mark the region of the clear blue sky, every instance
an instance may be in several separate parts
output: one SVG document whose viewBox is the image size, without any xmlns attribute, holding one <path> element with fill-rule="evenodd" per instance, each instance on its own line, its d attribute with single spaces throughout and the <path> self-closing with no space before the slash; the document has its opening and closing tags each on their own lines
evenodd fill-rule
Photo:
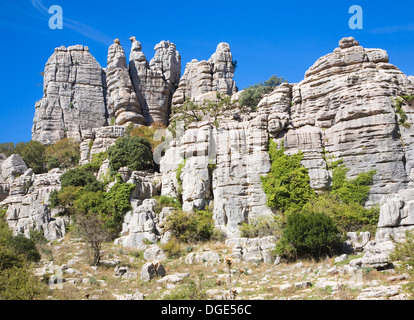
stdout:
<svg viewBox="0 0 414 320">
<path fill-rule="evenodd" d="M 342 37 L 353 36 L 366 48 L 382 48 L 388 51 L 391 62 L 408 75 L 414 75 L 414 2 L 406 0 L 384 1 L 380 0 L 328 1 L 226 1 L 220 0 L 194 1 L 84 0 L 0 0 L 0 30 L 2 47 L 0 51 L 0 120 L 0 142 L 17 142 L 30 140 L 35 101 L 42 99 L 42 71 L 54 48 L 63 45 L 68 46 L 78 44 L 87 45 L 102 67 L 106 67 L 107 50 L 113 39 L 119 38 L 128 56 L 130 49 L 129 37 L 133 35 L 142 43 L 147 59 L 152 59 L 154 46 L 161 40 L 168 40 L 175 43 L 182 56 L 182 73 L 188 61 L 208 59 L 221 41 L 230 44 L 234 58 L 238 63 L 235 79 L 240 89 L 267 79 L 274 74 L 284 77 L 291 82 L 302 81 L 305 72 L 319 57 L 333 51 Z M 351 16 L 348 12 L 351 5 L 360 5 L 364 11 L 364 30 L 351 30 L 347 24 Z M 47 11 L 51 5 L 60 5 L 63 9 L 64 22 L 63 30 L 50 30 L 48 22 L 51 15 Z"/>
</svg>

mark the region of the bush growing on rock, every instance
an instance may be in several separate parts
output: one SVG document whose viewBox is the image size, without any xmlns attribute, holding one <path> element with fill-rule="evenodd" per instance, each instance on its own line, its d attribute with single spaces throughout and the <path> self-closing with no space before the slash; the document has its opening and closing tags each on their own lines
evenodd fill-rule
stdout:
<svg viewBox="0 0 414 320">
<path fill-rule="evenodd" d="M 269 143 L 269 153 L 272 162 L 270 172 L 262 178 L 263 189 L 267 196 L 267 205 L 274 210 L 281 212 L 292 210 L 299 210 L 312 199 L 316 198 L 316 194 L 310 185 L 310 178 L 307 169 L 301 163 L 303 157 L 302 153 L 291 155 L 286 155 L 283 143 L 279 150 L 278 145 L 271 139 Z"/>
<path fill-rule="evenodd" d="M 38 278 L 29 271 L 30 266 L 30 262 L 38 261 L 40 257 L 33 242 L 21 236 L 14 237 L 6 222 L 0 218 L 0 300 L 26 300 L 45 299 L 48 293 L 48 289 L 46 285 L 40 282 Z"/>
<path fill-rule="evenodd" d="M 39 141 L 30 141 L 25 145 L 20 154 L 27 166 L 32 169 L 35 174 L 41 174 L 47 172 L 46 161 L 46 146 L 42 145 Z"/>
<path fill-rule="evenodd" d="M 389 256 L 390 260 L 394 262 L 399 262 L 396 264 L 398 269 L 404 272 L 407 272 L 412 278 L 414 275 L 414 229 L 406 232 L 404 240 L 400 241 L 393 240 L 395 247 L 393 252 Z M 414 282 L 410 281 L 407 285 L 407 289 L 411 294 L 412 297 L 414 297 Z"/>
<path fill-rule="evenodd" d="M 133 171 L 137 171 L 144 170 L 152 168 L 153 164 L 153 155 L 150 143 L 146 139 L 139 137 L 122 137 L 117 139 L 115 145 L 110 147 L 108 150 L 108 157 L 110 161 L 110 165 L 111 171 L 115 173 L 122 167 L 127 167 Z"/>
<path fill-rule="evenodd" d="M 185 212 L 181 210 L 177 210 L 175 213 L 168 216 L 167 221 L 165 225 L 166 229 L 170 231 L 173 236 L 174 237 L 181 242 L 187 243 L 191 243 L 207 241 L 211 239 L 215 229 L 214 222 L 211 211 L 208 209 L 203 211 Z"/>
<path fill-rule="evenodd" d="M 245 223 L 240 227 L 241 237 L 252 238 L 260 238 L 270 236 L 275 236 L 280 234 L 281 230 L 281 224 L 278 218 L 276 216 L 272 217 L 259 217 L 255 219 L 251 219 L 248 223 Z"/>
<path fill-rule="evenodd" d="M 70 186 L 75 187 L 83 187 L 87 191 L 95 192 L 103 190 L 103 184 L 97 180 L 93 173 L 82 168 L 77 168 L 66 171 L 61 177 L 61 185 L 62 189 Z"/>
<path fill-rule="evenodd" d="M 265 95 L 270 93 L 278 86 L 284 82 L 287 82 L 282 78 L 280 78 L 275 75 L 263 83 L 261 82 L 255 85 L 253 85 L 244 90 L 240 95 L 239 102 L 240 107 L 249 107 L 253 111 L 255 111 L 259 103 L 264 97 Z"/>
<path fill-rule="evenodd" d="M 54 168 L 59 168 L 64 169 L 74 167 L 78 165 L 80 158 L 80 145 L 74 139 L 65 138 L 46 148 L 47 169 L 50 170 Z"/>
<path fill-rule="evenodd" d="M 321 213 L 303 213 L 298 212 L 290 214 L 287 218 L 286 225 L 283 230 L 281 239 L 276 246 L 276 253 L 282 257 L 291 260 L 293 256 L 297 258 L 319 258 L 326 254 L 331 254 L 340 245 L 342 238 L 341 240 L 340 232 L 331 218 L 325 214 Z"/>
</svg>

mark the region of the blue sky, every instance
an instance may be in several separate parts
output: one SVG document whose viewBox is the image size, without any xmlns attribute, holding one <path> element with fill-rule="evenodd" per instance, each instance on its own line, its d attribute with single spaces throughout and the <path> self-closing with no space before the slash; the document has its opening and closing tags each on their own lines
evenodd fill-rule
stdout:
<svg viewBox="0 0 414 320">
<path fill-rule="evenodd" d="M 87 45 L 102 67 L 106 67 L 107 50 L 113 39 L 119 38 L 127 54 L 130 50 L 129 37 L 134 35 L 141 43 L 148 60 L 152 58 L 154 46 L 163 39 L 175 43 L 182 57 L 182 73 L 188 61 L 208 59 L 221 41 L 230 44 L 234 58 L 238 63 L 235 79 L 240 89 L 267 79 L 274 74 L 281 76 L 292 82 L 298 82 L 302 80 L 307 69 L 320 57 L 333 51 L 342 37 L 353 36 L 366 48 L 381 48 L 388 51 L 391 63 L 396 64 L 406 75 L 414 75 L 414 2 L 406 0 L 382 1 L 364 1 L 360 0 L 348 1 L 222 1 L 189 1 L 89 0 L 0 0 L 0 30 L 2 46 L 0 53 L 0 95 L 0 143 L 27 141 L 31 140 L 31 131 L 35 101 L 42 99 L 42 70 L 55 47 L 79 44 Z M 360 5 L 364 12 L 364 30 L 351 30 L 347 24 L 351 16 L 348 12 L 351 5 Z M 63 30 L 51 30 L 48 23 L 51 16 L 47 10 L 53 5 L 60 5 L 63 9 Z"/>
</svg>

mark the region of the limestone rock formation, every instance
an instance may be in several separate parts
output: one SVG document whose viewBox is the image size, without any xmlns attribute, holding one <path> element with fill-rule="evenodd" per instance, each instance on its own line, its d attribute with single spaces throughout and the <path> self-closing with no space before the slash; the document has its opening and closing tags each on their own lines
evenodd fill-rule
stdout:
<svg viewBox="0 0 414 320">
<path fill-rule="evenodd" d="M 4 182 L 10 184 L 14 182 L 16 178 L 26 172 L 28 168 L 23 160 L 20 155 L 16 154 L 14 154 L 2 162 L 1 167 L 1 174 Z"/>
<path fill-rule="evenodd" d="M 67 221 L 61 217 L 53 218 L 49 205 L 49 197 L 51 192 L 60 189 L 60 177 L 62 173 L 59 169 L 55 169 L 46 174 L 35 175 L 30 168 L 25 173 L 16 179 L 10 186 L 10 196 L 0 203 L 0 207 L 8 207 L 6 215 L 6 219 L 9 225 L 15 234 L 21 233 L 28 237 L 31 230 L 37 230 L 43 233 L 46 239 L 50 240 L 54 240 L 65 235 Z"/>
<path fill-rule="evenodd" d="M 121 126 L 106 126 L 108 127 L 103 127 L 86 130 L 82 131 L 82 140 L 80 144 L 81 157 L 80 162 L 81 165 L 86 163 L 91 160 L 93 155 L 102 152 L 106 152 L 109 147 L 115 144 L 116 139 L 125 135 L 125 127 Z"/>
<path fill-rule="evenodd" d="M 304 81 L 293 85 L 284 85 L 280 87 L 262 101 L 258 107 L 259 113 L 269 114 L 269 131 L 277 142 L 283 139 L 288 153 L 303 151 L 305 155 L 303 164 L 309 169 L 313 188 L 324 190 L 330 183 L 330 176 L 326 168 L 325 156 L 333 156 L 338 159 L 342 159 L 349 170 L 348 177 L 353 179 L 360 173 L 373 169 L 377 170 L 368 204 L 383 203 L 388 195 L 408 186 L 410 169 L 414 163 L 411 147 L 411 129 L 402 126 L 395 111 L 393 99 L 403 95 L 411 95 L 414 91 L 413 83 L 396 67 L 390 64 L 387 53 L 380 49 L 364 49 L 352 38 L 346 38 L 341 40 L 338 48 L 334 52 L 319 59 L 306 73 Z M 412 122 L 412 107 L 403 106 L 408 118 L 408 122 Z"/>
<path fill-rule="evenodd" d="M 125 53 L 117 38 L 110 47 L 109 46 L 106 73 L 107 89 L 108 113 L 110 119 L 114 118 L 117 125 L 140 124 L 144 124 L 145 121 L 141 111 L 140 105 L 131 80 L 125 55 Z"/>
<path fill-rule="evenodd" d="M 54 54 L 49 58 L 44 71 L 44 92 L 43 99 L 36 103 L 36 108 L 32 131 L 32 139 L 39 141 L 44 144 L 52 144 L 65 137 L 73 138 L 80 140 L 80 130 L 103 126 L 107 124 L 105 93 L 105 78 L 101 67 L 90 53 L 88 47 L 77 45 L 66 48 L 62 47 L 56 48 Z"/>
<path fill-rule="evenodd" d="M 142 47 L 135 37 L 131 37 L 132 47 L 130 57 L 129 69 L 131 77 L 141 108 L 146 124 L 150 125 L 155 122 L 163 123 L 166 126 L 168 123 L 172 97 L 178 85 L 181 75 L 181 57 L 174 44 L 166 41 L 162 41 L 154 47 L 155 54 L 152 60 L 148 63 L 147 59 L 142 51 Z"/>
<path fill-rule="evenodd" d="M 162 185 L 162 195 L 179 196 L 180 184 L 183 204 L 183 210 L 191 211 L 195 209 L 203 209 L 213 203 L 213 215 L 216 225 L 230 236 L 238 235 L 240 225 L 253 217 L 263 215 L 272 215 L 270 209 L 266 207 L 266 196 L 263 192 L 260 177 L 270 171 L 270 159 L 266 149 L 268 140 L 265 117 L 259 117 L 252 121 L 241 122 L 229 121 L 217 130 L 207 122 L 192 124 L 182 137 L 171 142 L 170 147 L 161 161 Z M 177 170 L 180 162 L 183 166 L 180 177 L 181 182 L 177 181 Z"/>
<path fill-rule="evenodd" d="M 238 91 L 235 82 L 233 80 L 235 69 L 233 63 L 233 58 L 230 50 L 230 46 L 226 43 L 220 43 L 217 47 L 216 51 L 208 61 L 201 61 L 193 60 L 187 64 L 183 75 L 179 83 L 178 88 L 173 97 L 172 104 L 172 108 L 177 108 L 184 103 L 186 99 L 194 99 L 204 94 L 211 92 L 218 92 L 230 96 Z"/>
</svg>

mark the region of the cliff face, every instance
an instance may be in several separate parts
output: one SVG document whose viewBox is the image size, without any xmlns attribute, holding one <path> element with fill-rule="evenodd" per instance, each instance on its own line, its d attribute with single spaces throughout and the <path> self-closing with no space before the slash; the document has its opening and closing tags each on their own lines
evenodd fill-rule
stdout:
<svg viewBox="0 0 414 320">
<path fill-rule="evenodd" d="M 54 54 L 49 58 L 44 71 L 44 94 L 43 99 L 36 103 L 36 108 L 32 131 L 32 138 L 44 144 L 51 144 L 67 136 L 79 140 L 81 136 L 81 130 L 106 125 L 105 83 L 102 68 L 90 53 L 88 47 L 78 46 L 56 48 Z"/>
<path fill-rule="evenodd" d="M 410 103 L 402 104 L 402 111 L 397 112 L 395 98 L 414 95 L 414 81 L 389 62 L 388 54 L 382 49 L 364 49 L 354 38 L 344 38 L 333 52 L 320 58 L 306 73 L 304 80 L 297 84 L 282 84 L 260 102 L 256 111 L 238 117 L 238 108 L 222 117 L 218 129 L 207 121 L 191 124 L 187 130 L 168 143 L 160 164 L 161 195 L 182 196 L 184 210 L 204 209 L 207 205 L 212 207 L 216 224 L 231 237 L 237 236 L 240 224 L 260 215 L 271 215 L 260 180 L 270 169 L 270 159 L 267 152 L 269 136 L 279 143 L 283 142 L 287 153 L 304 152 L 303 165 L 308 168 L 312 187 L 320 192 L 330 187 L 332 177 L 325 159 L 332 158 L 341 159 L 349 170 L 348 179 L 371 169 L 377 170 L 367 205 L 383 204 L 377 239 L 384 239 L 387 233 L 396 234 L 414 226 L 414 213 L 411 202 L 414 172 L 414 127 L 414 108 Z M 168 123 L 171 108 L 180 108 L 187 98 L 197 101 L 214 98 L 217 92 L 237 98 L 237 88 L 233 79 L 235 70 L 229 44 L 221 43 L 208 61 L 190 61 L 180 79 L 181 58 L 174 44 L 163 41 L 156 46 L 154 59 L 148 62 L 138 41 L 132 36 L 132 48 L 128 66 L 124 51 L 117 40 L 108 50 L 108 68 L 102 70 L 85 47 L 57 48 L 45 68 L 45 97 L 37 104 L 32 137 L 44 143 L 52 143 L 66 135 L 81 140 L 82 163 L 86 163 L 91 155 L 105 150 L 120 136 L 124 135 L 126 124 L 148 125 L 154 122 Z M 112 116 L 118 126 L 107 126 Z M 176 172 L 182 166 L 178 181 Z"/>
</svg>

